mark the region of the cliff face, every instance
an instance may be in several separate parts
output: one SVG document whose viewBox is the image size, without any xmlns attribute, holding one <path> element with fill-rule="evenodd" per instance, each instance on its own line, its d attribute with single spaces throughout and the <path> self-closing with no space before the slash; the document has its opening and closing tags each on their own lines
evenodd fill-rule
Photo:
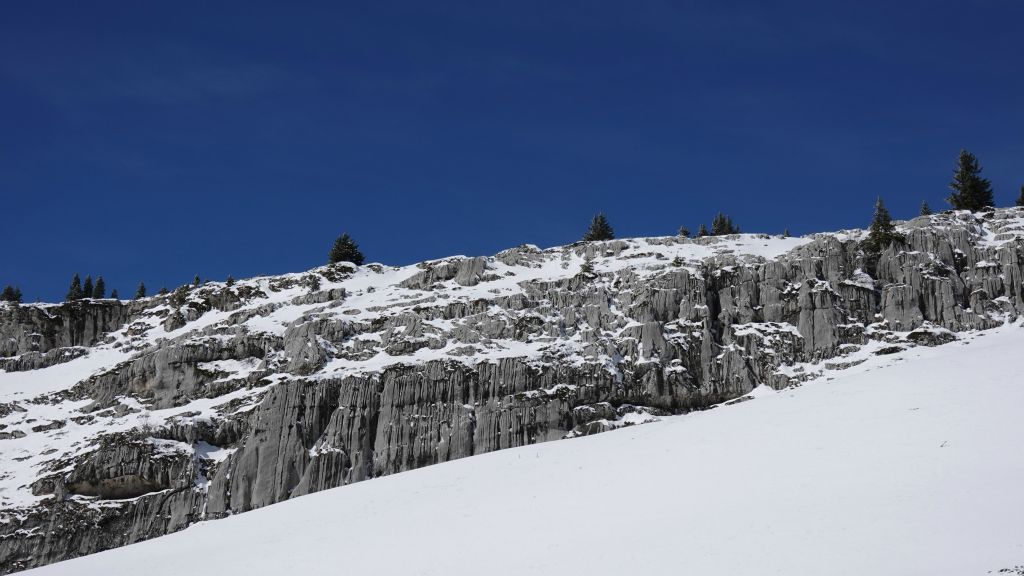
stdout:
<svg viewBox="0 0 1024 576">
<path fill-rule="evenodd" d="M 788 238 L 751 235 L 689 239 L 666 237 L 580 244 L 545 250 L 523 245 L 488 258 L 454 258 L 401 268 L 336 265 L 298 274 L 182 289 L 171 295 L 134 302 L 88 301 L 57 306 L 0 306 L 0 488 L 0 567 L 10 572 L 177 531 L 194 522 L 246 511 L 319 490 L 494 450 L 599 432 L 739 399 L 760 384 L 782 389 L 895 349 L 953 341 L 958 331 L 990 328 L 1015 319 L 1024 309 L 1024 209 L 1002 209 L 983 214 L 947 213 L 901 223 L 908 242 L 868 266 L 860 253 L 861 231 Z"/>
<path fill-rule="evenodd" d="M 138 306 L 114 300 L 98 300 L 94 301 L 80 301 L 48 306 L 0 306 L 0 368 L 8 371 L 29 370 L 45 367 L 60 362 L 62 358 L 84 354 L 84 348 L 100 343 L 105 335 L 121 328 Z"/>
</svg>

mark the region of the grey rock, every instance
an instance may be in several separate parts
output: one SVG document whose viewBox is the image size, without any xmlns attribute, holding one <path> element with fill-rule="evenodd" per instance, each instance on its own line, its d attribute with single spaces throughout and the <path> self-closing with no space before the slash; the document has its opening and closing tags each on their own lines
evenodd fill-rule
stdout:
<svg viewBox="0 0 1024 576">
<path fill-rule="evenodd" d="M 94 300 L 90 299 L 53 305 L 0 305 L 0 358 L 31 352 L 45 353 L 55 349 L 82 346 L 90 346 L 97 343 L 107 333 L 123 326 L 135 312 L 141 309 L 141 304 L 127 304 L 114 300 Z"/>
<path fill-rule="evenodd" d="M 67 477 L 63 479 L 69 493 L 87 496 L 96 496 L 102 499 L 115 499 L 134 498 L 142 495 L 167 489 L 192 487 L 195 474 L 193 454 L 176 451 L 162 453 L 146 439 L 139 440 L 120 435 L 104 437 L 99 448 L 77 462 Z"/>
<path fill-rule="evenodd" d="M 32 483 L 32 490 L 53 497 L 0 523 L 0 557 L 7 559 L 3 571 L 35 566 L 180 530 L 193 522 L 240 513 L 313 492 L 500 449 L 601 432 L 620 426 L 640 412 L 653 416 L 682 413 L 745 399 L 758 384 L 781 389 L 814 378 L 821 368 L 842 369 L 864 361 L 847 355 L 872 339 L 886 343 L 875 353 L 893 354 L 915 345 L 938 345 L 956 338 L 956 331 L 991 328 L 1024 313 L 1024 242 L 1013 229 L 1024 210 L 1002 209 L 986 217 L 952 212 L 905 222 L 906 246 L 887 250 L 875 264 L 865 262 L 857 234 L 819 236 L 772 261 L 727 250 L 729 238 L 669 238 L 585 243 L 545 251 L 522 245 L 489 258 L 455 258 L 425 263 L 397 286 L 406 292 L 364 310 L 351 303 L 366 292 L 320 287 L 353 273 L 343 265 L 230 287 L 212 284 L 189 290 L 180 319 L 160 319 L 185 334 L 133 350 L 130 358 L 43 402 L 91 400 L 80 418 L 112 418 L 133 412 L 121 399 L 132 398 L 155 410 L 182 406 L 199 397 L 223 401 L 213 419 L 186 413 L 167 420 L 151 436 L 180 443 L 172 452 L 157 451 L 153 440 L 102 441 L 74 462 L 57 460 Z M 98 302 L 0 308 L 0 348 L 5 370 L 42 368 L 105 340 L 105 333 L 127 327 L 129 346 L 164 299 L 127 304 Z M 662 245 L 698 246 L 719 251 L 703 261 L 656 261 L 643 271 L 630 263 Z M 501 273 L 513 278 L 552 264 L 563 266 L 563 276 L 516 280 L 516 293 L 485 290 Z M 273 315 L 287 305 L 306 307 L 277 335 L 255 331 L 249 321 Z M 359 374 L 325 373 L 325 366 L 383 358 L 378 368 Z M 232 312 L 225 320 L 189 332 L 188 326 L 212 310 Z M 595 266 L 595 274 L 576 274 L 580 257 L 627 265 Z M 202 442 L 232 452 L 216 463 L 201 456 Z M 263 301 L 267 294 L 300 288 L 309 292 L 272 303 Z M 86 498 L 123 498 L 96 509 L 82 504 Z M 22 401 L 0 407 L 0 416 L 32 408 Z M 531 356 L 501 351 L 525 344 L 539 351 Z M 0 440 L 25 432 L 13 428 L 0 431 Z M 39 434 L 60 433 L 43 420 Z M 216 368 L 226 362 L 245 364 L 245 369 Z M 385 268 L 371 264 L 362 268 L 383 276 Z"/>
</svg>

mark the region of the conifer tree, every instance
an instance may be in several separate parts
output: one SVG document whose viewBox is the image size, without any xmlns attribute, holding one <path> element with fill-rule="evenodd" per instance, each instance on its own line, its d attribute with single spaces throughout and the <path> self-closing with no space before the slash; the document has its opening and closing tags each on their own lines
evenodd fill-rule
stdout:
<svg viewBox="0 0 1024 576">
<path fill-rule="evenodd" d="M 690 237 L 690 231 L 684 226 L 680 226 L 679 230 L 678 231 L 678 235 L 686 238 Z"/>
<path fill-rule="evenodd" d="M 22 294 L 20 288 L 9 285 L 8 284 L 0 293 L 0 301 L 4 301 L 16 303 L 20 303 L 22 299 Z"/>
<path fill-rule="evenodd" d="M 200 277 L 198 274 L 194 276 L 193 282 L 193 286 L 200 286 L 201 282 Z"/>
<path fill-rule="evenodd" d="M 990 181 L 980 176 L 982 169 L 976 157 L 971 153 L 965 150 L 961 150 L 954 173 L 953 179 L 949 185 L 952 192 L 947 200 L 954 209 L 961 210 L 979 211 L 994 205 L 994 199 Z"/>
<path fill-rule="evenodd" d="M 785 228 L 783 234 L 783 238 L 788 238 L 791 236 L 788 228 Z"/>
<path fill-rule="evenodd" d="M 117 289 L 113 289 L 110 295 L 110 298 L 115 300 L 119 300 L 119 297 Z"/>
<path fill-rule="evenodd" d="M 698 238 L 707 236 L 709 235 L 706 226 L 702 223 L 699 227 L 697 235 Z"/>
<path fill-rule="evenodd" d="M 82 287 L 82 294 L 81 298 L 92 298 L 94 288 L 92 279 L 91 275 L 87 275 Z"/>
<path fill-rule="evenodd" d="M 581 240 L 586 241 L 605 241 L 614 239 L 614 231 L 607 219 L 603 213 L 598 213 L 593 218 L 588 229 Z"/>
<path fill-rule="evenodd" d="M 892 244 L 904 241 L 903 236 L 897 232 L 894 224 L 888 211 L 885 207 L 881 197 L 877 197 L 874 214 L 867 237 L 862 246 L 866 255 L 877 256 Z"/>
<path fill-rule="evenodd" d="M 922 216 L 927 216 L 933 213 L 926 201 L 921 204 L 919 215 Z"/>
<path fill-rule="evenodd" d="M 159 295 L 166 295 L 170 292 L 169 291 L 166 287 L 161 287 L 159 291 L 158 292 Z"/>
<path fill-rule="evenodd" d="M 82 299 L 82 287 L 79 275 L 76 273 L 73 277 L 69 290 L 65 298 L 66 301 L 72 301 Z"/>
<path fill-rule="evenodd" d="M 330 265 L 340 262 L 349 262 L 358 266 L 362 265 L 364 261 L 364 256 L 353 239 L 346 232 L 337 238 L 330 251 L 328 260 Z"/>
<path fill-rule="evenodd" d="M 1020 207 L 1024 207 L 1024 186 L 1023 184 L 1020 188 L 1020 193 L 1017 200 L 1016 201 L 1016 206 Z"/>
<path fill-rule="evenodd" d="M 140 299 L 146 297 L 146 287 L 142 281 L 138 286 L 135 294 L 134 299 Z"/>
<path fill-rule="evenodd" d="M 102 276 L 99 276 L 96 281 L 92 291 L 92 298 L 99 299 L 105 298 L 105 283 Z"/>
<path fill-rule="evenodd" d="M 581 264 L 580 273 L 581 274 L 590 276 L 594 273 L 592 261 L 589 259 L 585 259 L 583 263 Z"/>
<path fill-rule="evenodd" d="M 226 280 L 226 285 L 229 287 L 233 286 L 236 280 L 232 277 L 234 276 L 229 275 Z"/>
<path fill-rule="evenodd" d="M 712 222 L 711 235 L 717 236 L 721 235 L 736 234 L 740 232 L 739 227 L 734 225 L 730 217 L 718 212 Z"/>
</svg>

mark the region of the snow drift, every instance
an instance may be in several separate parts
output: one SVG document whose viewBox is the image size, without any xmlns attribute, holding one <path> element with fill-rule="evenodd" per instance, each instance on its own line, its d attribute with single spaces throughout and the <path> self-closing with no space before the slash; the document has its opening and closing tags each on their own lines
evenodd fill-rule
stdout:
<svg viewBox="0 0 1024 576">
<path fill-rule="evenodd" d="M 1024 347 L 1024 326 L 1016 325 L 974 335 L 962 342 L 873 358 L 854 368 L 785 391 L 757 388 L 748 401 L 597 436 L 507 450 L 328 491 L 217 522 L 199 524 L 177 534 L 31 571 L 31 575 L 130 575 L 175 576 L 196 571 L 258 575 L 359 573 L 383 575 L 538 574 L 701 574 L 705 576 L 746 574 L 827 575 L 985 575 L 1024 564 L 1024 451 L 1023 447 L 1024 367 L 1015 359 Z"/>
</svg>

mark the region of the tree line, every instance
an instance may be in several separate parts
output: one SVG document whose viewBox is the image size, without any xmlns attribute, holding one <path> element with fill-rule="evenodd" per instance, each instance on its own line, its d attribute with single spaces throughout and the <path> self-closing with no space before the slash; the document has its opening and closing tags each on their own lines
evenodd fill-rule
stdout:
<svg viewBox="0 0 1024 576">
<path fill-rule="evenodd" d="M 994 196 L 990 180 L 981 176 L 982 168 L 976 156 L 963 149 L 958 156 L 952 179 L 949 185 L 951 193 L 946 200 L 954 210 L 982 211 L 994 207 Z M 890 214 L 879 195 L 875 203 L 875 209 L 867 238 L 864 244 L 864 251 L 869 254 L 879 254 L 892 243 L 901 240 L 902 236 L 897 233 Z M 730 235 L 740 233 L 740 229 L 728 215 L 718 212 L 712 221 L 710 230 L 702 222 L 695 237 Z M 603 213 L 598 213 L 592 220 L 587 230 L 583 236 L 581 241 L 604 241 L 614 239 L 613 228 Z M 924 216 L 933 214 L 926 200 L 920 207 L 919 215 Z M 1024 184 L 1015 203 L 1019 207 L 1024 207 Z M 690 230 L 683 226 L 678 229 L 678 236 L 691 237 Z M 786 229 L 782 235 L 787 238 L 790 232 Z"/>
<path fill-rule="evenodd" d="M 994 195 L 990 181 L 981 176 L 982 168 L 976 156 L 965 150 L 961 150 L 958 156 L 952 179 L 949 185 L 951 192 L 946 200 L 954 210 L 982 211 L 994 207 Z M 869 259 L 878 257 L 888 246 L 903 239 L 896 229 L 880 195 L 876 200 L 872 220 L 862 248 Z M 366 259 L 355 241 L 346 231 L 337 238 L 328 253 L 328 264 L 335 264 L 345 262 L 360 266 Z M 98 276 L 95 282 L 88 275 L 83 283 L 76 272 L 73 278 L 65 300 L 72 301 L 88 298 L 100 299 L 105 298 L 105 284 L 102 276 Z M 728 215 L 718 212 L 712 220 L 709 228 L 701 222 L 695 237 L 720 236 L 740 233 L 740 228 Z M 611 240 L 615 238 L 614 230 L 604 213 L 598 213 L 592 219 L 581 240 L 585 242 Z M 0 293 L 0 301 L 21 302 L 23 293 L 17 286 L 7 285 Z M 147 296 L 146 284 L 140 282 L 134 296 L 136 300 Z M 932 211 L 927 202 L 922 202 L 919 215 L 924 216 L 931 215 Z M 691 237 L 691 231 L 682 225 L 678 230 L 678 236 Z M 1024 184 L 1016 201 L 1017 206 L 1024 207 Z M 112 290 L 109 298 L 118 299 L 117 290 Z M 201 283 L 197 274 L 192 282 L 196 287 Z M 232 286 L 235 280 L 229 275 L 227 285 Z M 159 294 L 168 294 L 167 288 L 161 288 Z M 782 236 L 789 237 L 788 228 Z"/>
<path fill-rule="evenodd" d="M 87 275 L 83 284 L 77 272 L 73 277 L 67 293 L 65 297 L 65 301 L 74 301 L 89 298 L 98 299 L 102 299 L 106 298 L 106 289 L 105 282 L 102 276 L 98 276 L 94 284 L 91 275 Z M 111 298 L 118 298 L 116 289 L 111 292 Z"/>
<path fill-rule="evenodd" d="M 991 182 L 981 176 L 982 168 L 976 156 L 965 150 L 961 150 L 958 156 L 952 179 L 949 186 L 951 192 L 946 200 L 954 210 L 968 210 L 972 212 L 982 211 L 993 208 L 995 204 Z M 883 251 L 893 244 L 902 244 L 905 240 L 904 236 L 897 231 L 890 214 L 880 196 L 876 199 L 874 212 L 867 236 L 862 245 L 868 266 L 872 269 Z M 920 217 L 933 214 L 927 202 L 923 202 L 919 212 Z M 1024 207 L 1024 184 L 1020 188 L 1020 193 L 1015 203 L 1019 207 Z"/>
</svg>

